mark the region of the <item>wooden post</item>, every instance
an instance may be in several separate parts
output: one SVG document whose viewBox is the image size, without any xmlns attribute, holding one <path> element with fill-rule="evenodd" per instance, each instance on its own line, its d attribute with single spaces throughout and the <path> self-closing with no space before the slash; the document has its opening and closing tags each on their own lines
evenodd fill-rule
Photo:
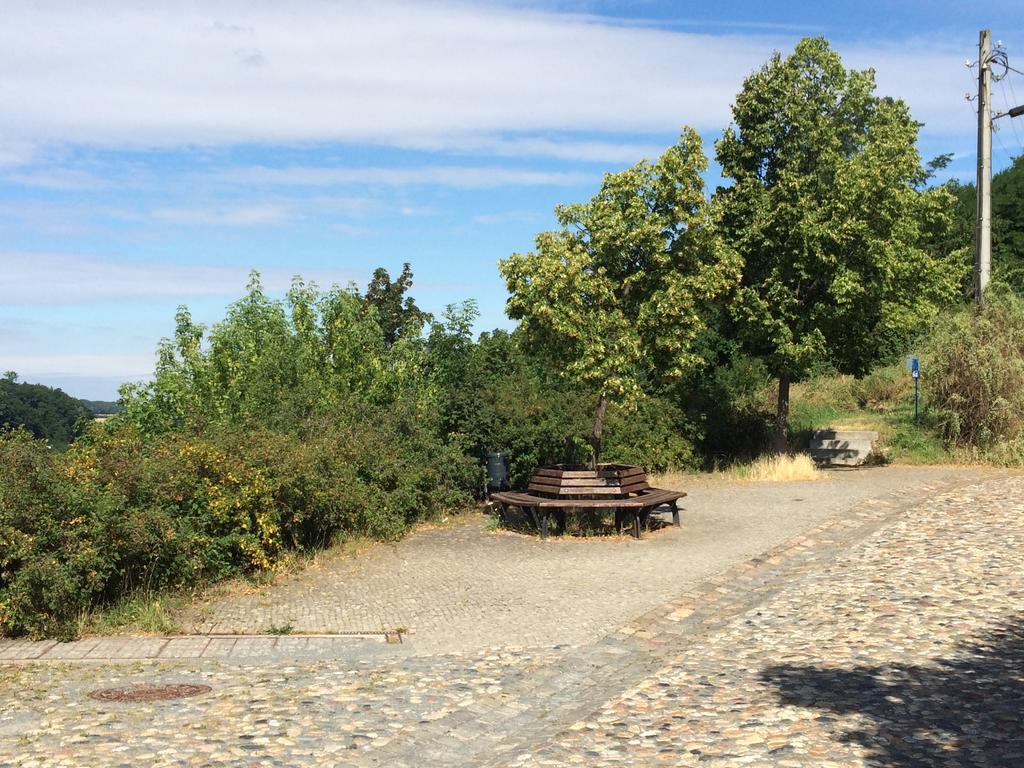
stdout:
<svg viewBox="0 0 1024 768">
<path fill-rule="evenodd" d="M 790 395 L 790 379 L 789 374 L 784 372 L 779 375 L 779 383 L 777 409 L 773 438 L 773 449 L 776 454 L 782 455 L 788 453 L 788 438 Z"/>
</svg>

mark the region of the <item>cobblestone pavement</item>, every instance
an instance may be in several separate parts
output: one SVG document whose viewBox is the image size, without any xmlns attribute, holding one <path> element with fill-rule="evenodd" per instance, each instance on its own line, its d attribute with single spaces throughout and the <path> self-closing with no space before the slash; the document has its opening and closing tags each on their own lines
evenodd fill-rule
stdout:
<svg viewBox="0 0 1024 768">
<path fill-rule="evenodd" d="M 432 655 L 382 643 L 346 646 L 336 658 L 202 659 L 97 664 L 56 662 L 0 666 L 0 766 L 396 766 L 726 765 L 731 766 L 1024 766 L 1024 574 L 1024 477 L 992 475 L 960 489 L 935 480 L 933 498 L 918 503 L 893 495 L 866 501 L 674 595 L 593 642 L 532 648 L 503 647 Z M 209 694 L 179 701 L 128 704 L 96 701 L 85 695 L 95 688 L 147 682 L 201 683 L 213 687 Z"/>
<path fill-rule="evenodd" d="M 525 646 L 590 643 L 631 618 L 657 606 L 735 562 L 749 558 L 866 499 L 895 492 L 913 499 L 931 493 L 933 488 L 979 475 L 977 470 L 902 467 L 838 473 L 823 481 L 775 484 L 718 484 L 691 490 L 683 501 L 682 529 L 665 528 L 639 542 L 625 536 L 583 540 L 570 537 L 539 540 L 536 536 L 486 531 L 482 520 L 418 533 L 394 545 L 378 545 L 357 558 L 334 559 L 299 574 L 291 582 L 242 597 L 232 596 L 209 605 L 206 613 L 185 626 L 195 633 L 259 633 L 272 626 L 290 625 L 297 632 L 377 632 L 403 627 L 419 652 L 436 653 L 510 644 Z"/>
</svg>

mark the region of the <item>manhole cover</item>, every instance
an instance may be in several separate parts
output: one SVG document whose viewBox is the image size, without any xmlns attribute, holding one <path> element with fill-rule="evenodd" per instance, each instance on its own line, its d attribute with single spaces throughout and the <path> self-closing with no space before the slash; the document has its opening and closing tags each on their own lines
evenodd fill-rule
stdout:
<svg viewBox="0 0 1024 768">
<path fill-rule="evenodd" d="M 210 686 L 198 684 L 141 684 L 117 688 L 99 689 L 89 693 L 90 698 L 101 701 L 138 702 L 170 700 L 194 696 L 212 691 Z"/>
</svg>

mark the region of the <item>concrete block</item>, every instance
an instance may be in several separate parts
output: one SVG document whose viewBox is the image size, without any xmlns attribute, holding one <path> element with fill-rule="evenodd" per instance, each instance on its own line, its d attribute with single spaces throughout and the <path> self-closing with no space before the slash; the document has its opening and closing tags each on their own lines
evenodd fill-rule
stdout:
<svg viewBox="0 0 1024 768">
<path fill-rule="evenodd" d="M 878 439 L 878 432 L 863 430 L 839 430 L 830 429 L 815 431 L 809 446 L 809 453 L 818 464 L 837 466 L 858 466 L 864 463 L 872 451 L 874 442 Z"/>
</svg>

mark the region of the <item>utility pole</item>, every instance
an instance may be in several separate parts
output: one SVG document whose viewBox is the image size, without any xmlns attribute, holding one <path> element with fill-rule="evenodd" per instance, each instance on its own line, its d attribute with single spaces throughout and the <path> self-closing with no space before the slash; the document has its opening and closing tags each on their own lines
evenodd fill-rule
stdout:
<svg viewBox="0 0 1024 768">
<path fill-rule="evenodd" d="M 978 118 L 977 193 L 974 280 L 975 303 L 979 311 L 984 305 L 984 293 L 989 284 L 991 275 L 991 204 L 992 158 L 991 135 L 994 121 L 1004 117 L 1015 118 L 1024 116 L 1024 105 L 1017 105 L 1004 112 L 993 114 L 991 110 L 991 82 L 1003 79 L 1011 71 L 1024 76 L 1022 71 L 1015 69 L 1009 65 L 1007 54 L 1000 40 L 993 50 L 990 30 L 980 30 L 979 41 L 977 114 Z M 993 75 L 993 65 L 1002 69 Z M 968 61 L 967 67 L 974 66 Z"/>
<path fill-rule="evenodd" d="M 979 40 L 978 79 L 979 87 L 977 108 L 978 120 L 977 191 L 975 260 L 975 302 L 978 309 L 982 309 L 984 302 L 984 293 L 989 284 L 991 272 L 991 140 L 992 119 L 990 111 L 991 57 L 991 32 L 987 29 L 981 30 Z"/>
</svg>

